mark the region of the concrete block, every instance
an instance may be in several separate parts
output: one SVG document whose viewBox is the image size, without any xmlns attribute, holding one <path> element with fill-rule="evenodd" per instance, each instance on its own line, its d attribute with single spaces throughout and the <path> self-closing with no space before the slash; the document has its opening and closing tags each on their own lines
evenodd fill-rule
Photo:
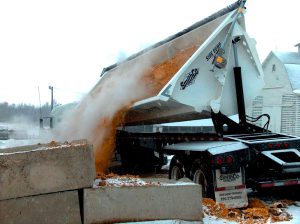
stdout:
<svg viewBox="0 0 300 224">
<path fill-rule="evenodd" d="M 121 224 L 203 224 L 203 222 L 201 221 L 193 221 L 177 220 L 155 220 L 153 221 L 146 221 L 136 222 L 132 222 L 118 223 Z"/>
<path fill-rule="evenodd" d="M 91 187 L 96 176 L 94 157 L 92 146 L 85 144 L 68 144 L 58 145 L 54 144 L 51 146 L 43 146 L 30 150 L 29 146 L 22 147 L 18 147 L 18 151 L 0 153 L 0 200 L 49 193 Z"/>
<path fill-rule="evenodd" d="M 3 224 L 51 224 L 55 223 L 56 224 L 81 224 L 80 208 L 79 203 L 78 191 L 67 191 L 65 192 L 61 192 L 49 194 L 33 196 L 26 197 L 13 199 L 4 200 L 0 201 L 0 223 Z"/>
<path fill-rule="evenodd" d="M 83 215 L 85 224 L 96 223 L 106 223 L 121 222 L 159 220 L 174 220 L 176 219 L 190 221 L 202 221 L 202 199 L 201 186 L 190 182 L 173 182 L 163 183 L 167 180 L 156 179 L 160 184 L 159 186 L 151 185 L 129 187 L 129 186 L 118 187 L 110 186 L 84 189 L 84 196 L 83 203 L 84 211 Z"/>
</svg>

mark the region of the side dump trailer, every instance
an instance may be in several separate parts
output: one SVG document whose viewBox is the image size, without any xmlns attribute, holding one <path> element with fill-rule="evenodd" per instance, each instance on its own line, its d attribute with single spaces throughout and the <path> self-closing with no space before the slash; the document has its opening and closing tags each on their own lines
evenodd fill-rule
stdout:
<svg viewBox="0 0 300 224">
<path fill-rule="evenodd" d="M 187 177 L 202 185 L 203 197 L 214 197 L 216 201 L 225 203 L 229 207 L 244 207 L 248 203 L 246 190 L 247 186 L 258 189 L 300 184 L 300 138 L 281 134 L 271 133 L 268 129 L 269 115 L 265 114 L 253 119 L 245 114 L 245 110 L 264 85 L 262 68 L 255 47 L 255 41 L 249 37 L 246 31 L 244 18 L 245 6 L 245 0 L 235 3 L 182 31 L 130 57 L 124 61 L 104 69 L 97 87 L 108 77 L 117 76 L 124 71 L 129 72 L 138 65 L 146 64 L 160 69 L 160 73 L 166 80 L 152 95 L 133 104 L 126 115 L 122 130 L 117 133 L 117 150 L 120 154 L 123 166 L 127 171 L 140 172 L 142 168 L 158 168 L 165 163 L 164 155 L 168 154 L 173 156 L 169 168 L 169 177 L 173 179 Z M 145 133 L 139 130 L 146 125 L 193 120 L 211 118 L 215 128 L 215 133 L 185 132 L 181 131 L 172 133 L 152 132 Z M 250 122 L 266 117 L 267 121 L 263 128 L 256 126 Z M 240 122 L 235 122 L 228 117 L 237 114 Z"/>
<path fill-rule="evenodd" d="M 170 79 L 157 94 L 149 98 L 136 102 L 127 114 L 125 124 L 129 125 L 158 123 L 205 118 L 211 117 L 211 109 L 215 113 L 221 112 L 227 116 L 237 114 L 237 104 L 235 98 L 235 86 L 234 82 L 233 68 L 236 62 L 235 59 L 232 40 L 236 38 L 240 39 L 236 46 L 236 60 L 238 60 L 243 72 L 242 78 L 245 84 L 251 83 L 251 85 L 244 85 L 244 93 L 246 106 L 250 104 L 254 98 L 264 85 L 262 68 L 258 58 L 255 46 L 255 41 L 249 37 L 245 29 L 245 25 L 243 12 L 238 11 L 239 3 L 237 2 L 211 16 L 204 20 L 197 23 L 177 34 L 130 58 L 125 62 L 111 66 L 103 71 L 103 76 L 108 76 L 117 74 L 124 70 L 127 71 L 136 64 L 140 64 L 145 61 L 150 62 L 152 66 L 162 66 L 165 62 L 173 60 L 181 56 L 189 49 L 193 53 L 187 57 L 181 67 L 173 74 L 167 74 L 174 71 L 163 70 L 165 76 L 171 77 Z M 216 56 L 225 60 L 219 63 Z"/>
<path fill-rule="evenodd" d="M 130 67 L 147 59 L 155 66 L 164 66 L 169 61 L 173 61 L 188 49 L 195 49 L 178 68 L 173 74 L 168 74 L 168 69 L 164 74 L 170 78 L 157 94 L 137 102 L 132 106 L 126 116 L 123 131 L 118 132 L 117 141 L 117 149 L 121 156 L 124 167 L 128 170 L 136 171 L 142 167 L 154 165 L 160 167 L 163 163 L 165 154 L 173 155 L 169 168 L 169 178 L 178 179 L 185 176 L 202 185 L 203 197 L 214 197 L 216 201 L 225 203 L 229 207 L 243 207 L 248 204 L 246 188 L 260 189 L 287 186 L 298 186 L 300 182 L 300 138 L 271 132 L 267 130 L 268 122 L 261 128 L 250 123 L 265 116 L 269 120 L 269 115 L 265 114 L 253 119 L 245 114 L 245 109 L 252 101 L 264 85 L 262 68 L 255 47 L 255 41 L 246 33 L 244 18 L 244 7 L 245 1 L 239 1 L 203 20 L 179 33 L 129 58 L 121 64 L 116 64 L 103 70 L 103 77 L 116 74 L 126 67 Z M 139 130 L 146 125 L 177 121 L 184 121 L 204 118 L 212 118 L 216 133 L 205 133 L 177 131 L 172 133 L 152 132 L 145 133 Z M 227 116 L 238 114 L 239 122 L 235 122 Z M 135 128 L 127 128 L 135 124 Z"/>
</svg>

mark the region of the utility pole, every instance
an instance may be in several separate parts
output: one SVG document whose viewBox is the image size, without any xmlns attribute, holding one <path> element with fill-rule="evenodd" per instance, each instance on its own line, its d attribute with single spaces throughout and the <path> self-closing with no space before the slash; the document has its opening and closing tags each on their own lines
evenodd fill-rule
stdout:
<svg viewBox="0 0 300 224">
<path fill-rule="evenodd" d="M 53 109 L 53 105 L 54 107 L 53 102 L 53 86 L 49 86 L 49 88 L 51 91 L 51 112 Z"/>
</svg>

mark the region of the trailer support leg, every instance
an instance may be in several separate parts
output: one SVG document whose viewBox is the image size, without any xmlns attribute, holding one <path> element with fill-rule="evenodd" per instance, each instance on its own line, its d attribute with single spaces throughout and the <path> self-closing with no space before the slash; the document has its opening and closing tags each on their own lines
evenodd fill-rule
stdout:
<svg viewBox="0 0 300 224">
<path fill-rule="evenodd" d="M 244 99 L 243 86 L 241 72 L 241 67 L 234 67 L 233 70 L 234 70 L 234 74 L 236 91 L 237 104 L 238 108 L 239 120 L 240 125 L 242 125 L 242 126 L 246 124 L 246 116 Z"/>
</svg>

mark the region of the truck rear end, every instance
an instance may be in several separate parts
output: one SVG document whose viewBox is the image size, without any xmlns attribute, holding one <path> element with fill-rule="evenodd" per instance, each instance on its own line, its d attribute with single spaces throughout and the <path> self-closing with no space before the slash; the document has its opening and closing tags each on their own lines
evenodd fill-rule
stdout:
<svg viewBox="0 0 300 224">
<path fill-rule="evenodd" d="M 197 183 L 202 185 L 202 191 L 203 197 L 208 197 L 215 198 L 217 202 L 222 202 L 228 207 L 246 207 L 248 203 L 245 178 L 245 168 L 249 161 L 249 150 L 248 146 L 240 142 L 234 141 L 228 141 L 224 139 L 217 141 L 198 141 L 174 144 L 164 147 L 167 153 L 174 155 L 170 163 L 169 172 L 169 177 L 172 179 L 179 179 L 185 176 Z"/>
<path fill-rule="evenodd" d="M 249 163 L 246 168 L 246 177 L 247 186 L 258 190 L 300 185 L 300 137 L 293 136 L 282 134 L 271 133 L 267 133 L 235 135 L 225 136 L 229 138 L 229 139 L 242 142 L 249 146 L 250 158 Z"/>
</svg>

